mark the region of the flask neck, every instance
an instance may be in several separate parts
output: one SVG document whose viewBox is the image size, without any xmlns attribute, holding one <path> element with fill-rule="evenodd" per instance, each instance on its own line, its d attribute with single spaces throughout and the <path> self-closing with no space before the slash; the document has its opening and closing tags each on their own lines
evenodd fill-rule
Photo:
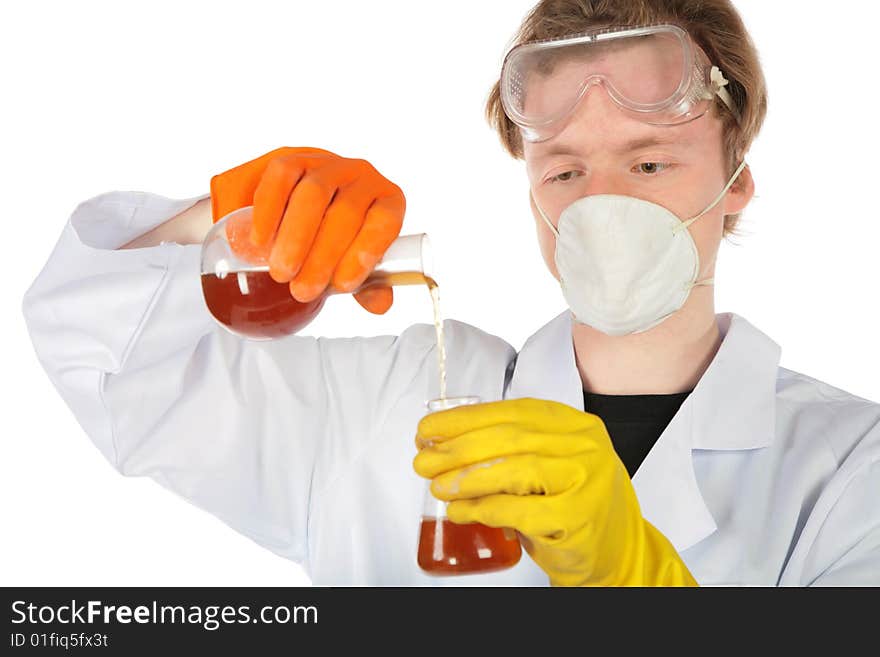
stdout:
<svg viewBox="0 0 880 657">
<path fill-rule="evenodd" d="M 429 240 L 426 234 L 418 234 L 399 236 L 386 251 L 383 257 L 356 292 L 370 287 L 381 286 L 391 286 L 426 285 L 430 288 L 436 288 L 437 284 L 433 277 L 433 266 Z M 328 290 L 330 294 L 341 294 L 331 286 Z"/>
</svg>

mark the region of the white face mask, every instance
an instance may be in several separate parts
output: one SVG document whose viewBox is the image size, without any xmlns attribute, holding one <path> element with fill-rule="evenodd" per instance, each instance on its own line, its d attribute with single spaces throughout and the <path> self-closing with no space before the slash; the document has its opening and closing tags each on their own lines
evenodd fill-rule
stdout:
<svg viewBox="0 0 880 657">
<path fill-rule="evenodd" d="M 700 269 L 698 250 L 687 228 L 719 203 L 745 167 L 744 161 L 712 204 L 692 219 L 684 221 L 662 206 L 633 197 L 606 195 L 587 196 L 576 201 L 561 213 L 558 232 L 532 197 L 540 214 L 557 238 L 555 258 L 563 294 L 577 321 L 614 337 L 643 332 L 656 326 L 682 307 L 694 286 L 713 285 L 714 279 L 697 280 Z"/>
</svg>

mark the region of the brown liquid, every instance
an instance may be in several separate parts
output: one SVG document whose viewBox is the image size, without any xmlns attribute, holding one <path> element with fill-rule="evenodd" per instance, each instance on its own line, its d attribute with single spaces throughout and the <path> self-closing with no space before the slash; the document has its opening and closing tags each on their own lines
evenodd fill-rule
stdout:
<svg viewBox="0 0 880 657">
<path fill-rule="evenodd" d="M 367 279 L 361 289 L 377 285 L 397 286 L 402 285 L 427 285 L 432 300 L 434 321 L 438 350 L 440 381 L 440 399 L 446 399 L 446 355 L 442 319 L 440 311 L 439 284 L 431 277 L 419 272 L 401 272 L 389 274 L 382 272 L 373 272 Z"/>
<path fill-rule="evenodd" d="M 375 271 L 365 282 L 363 288 L 378 284 L 395 286 L 400 285 L 411 285 L 426 284 L 432 300 L 435 330 L 438 350 L 438 360 L 440 383 L 440 399 L 446 399 L 446 359 L 445 342 L 440 308 L 439 291 L 439 285 L 433 278 L 419 272 L 404 272 L 389 274 Z"/>
<path fill-rule="evenodd" d="M 398 272 L 394 273 L 374 272 L 369 275 L 360 289 L 378 285 L 398 286 L 399 285 L 422 285 L 427 284 L 429 288 L 433 285 L 435 288 L 438 284 L 430 277 L 422 273 L 413 271 L 415 272 Z"/>
<path fill-rule="evenodd" d="M 418 563 L 422 570 L 433 575 L 454 575 L 490 572 L 509 568 L 520 561 L 522 551 L 520 543 L 514 531 L 509 529 L 488 527 L 478 523 L 456 524 L 445 518 L 439 519 L 423 516 L 420 531 L 420 538 L 418 554 Z"/>
<path fill-rule="evenodd" d="M 301 303 L 290 294 L 289 284 L 275 282 L 266 271 L 251 272 L 235 272 L 227 274 L 221 278 L 213 274 L 203 274 L 201 278 L 203 291 L 207 307 L 216 319 L 237 333 L 256 338 L 277 338 L 295 333 L 311 322 L 321 309 L 326 299 L 326 295 L 307 303 Z"/>
<path fill-rule="evenodd" d="M 279 338 L 298 332 L 315 318 L 332 292 L 329 288 L 323 295 L 312 301 L 305 303 L 297 301 L 290 293 L 288 283 L 278 283 L 265 271 L 229 272 L 223 277 L 212 274 L 201 274 L 202 287 L 207 307 L 216 319 L 237 333 L 256 338 Z M 407 285 L 426 284 L 430 289 L 437 288 L 436 281 L 418 272 L 387 273 L 373 272 L 359 289 L 380 285 Z"/>
</svg>

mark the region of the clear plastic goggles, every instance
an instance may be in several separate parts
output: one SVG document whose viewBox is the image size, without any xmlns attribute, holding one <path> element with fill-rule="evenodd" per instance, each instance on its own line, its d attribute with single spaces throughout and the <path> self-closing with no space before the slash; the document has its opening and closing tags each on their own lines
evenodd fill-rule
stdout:
<svg viewBox="0 0 880 657">
<path fill-rule="evenodd" d="M 711 65 L 706 55 L 691 39 L 686 31 L 675 25 L 657 25 L 648 27 L 603 29 L 560 39 L 523 44 L 512 49 L 505 58 L 501 78 L 501 101 L 506 114 L 520 128 L 525 139 L 532 142 L 545 141 L 560 132 L 580 102 L 594 85 L 601 85 L 616 104 L 624 111 L 649 124 L 666 126 L 683 124 L 699 118 L 708 111 L 717 94 L 739 121 L 740 117 L 732 98 L 725 88 L 728 83 L 719 69 Z"/>
</svg>

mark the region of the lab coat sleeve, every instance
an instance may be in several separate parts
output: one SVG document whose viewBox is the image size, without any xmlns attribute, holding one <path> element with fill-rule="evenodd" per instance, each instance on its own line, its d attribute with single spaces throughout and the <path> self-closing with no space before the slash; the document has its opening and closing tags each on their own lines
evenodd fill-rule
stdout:
<svg viewBox="0 0 880 657">
<path fill-rule="evenodd" d="M 301 563 L 307 559 L 308 514 L 317 449 L 327 432 L 328 393 L 323 372 L 332 365 L 335 351 L 343 358 L 355 347 L 334 350 L 332 345 L 304 335 L 268 342 L 245 341 L 217 327 L 204 304 L 199 279 L 200 246 L 170 243 L 139 249 L 115 250 L 121 245 L 183 211 L 205 196 L 180 201 L 140 192 L 112 192 L 88 200 L 76 208 L 42 271 L 24 295 L 23 313 L 40 363 L 88 436 L 114 467 L 124 474 L 148 476 L 279 555 Z M 364 367 L 383 376 L 375 360 L 394 358 L 389 350 L 376 349 Z"/>
<path fill-rule="evenodd" d="M 880 586 L 880 424 L 867 434 L 842 462 L 821 493 L 794 551 L 782 583 L 803 586 Z"/>
</svg>

